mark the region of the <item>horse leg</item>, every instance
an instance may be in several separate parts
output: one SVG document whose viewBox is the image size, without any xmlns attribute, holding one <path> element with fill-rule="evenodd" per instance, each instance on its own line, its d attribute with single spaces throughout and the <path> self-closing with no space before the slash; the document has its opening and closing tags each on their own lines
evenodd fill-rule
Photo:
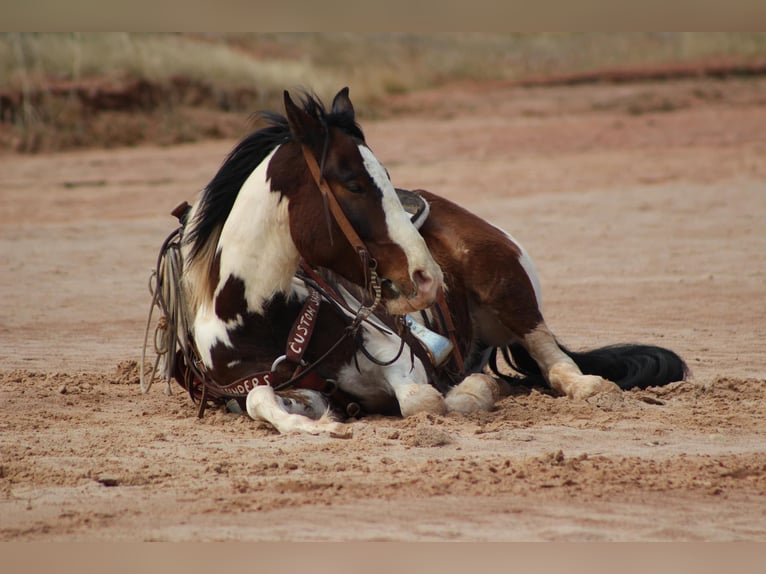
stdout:
<svg viewBox="0 0 766 574">
<path fill-rule="evenodd" d="M 540 294 L 539 283 L 533 263 L 526 253 L 510 236 L 495 228 L 487 232 L 485 240 L 493 249 L 486 249 L 486 254 L 474 255 L 478 268 L 491 269 L 493 264 L 487 254 L 505 261 L 506 265 L 501 276 L 470 270 L 471 299 L 476 302 L 471 307 L 475 338 L 484 345 L 492 347 L 505 346 L 518 340 L 535 361 L 548 384 L 557 392 L 572 398 L 586 398 L 598 393 L 620 390 L 616 384 L 599 376 L 583 374 L 574 360 L 562 350 L 545 323 L 540 307 Z"/>
<path fill-rule="evenodd" d="M 358 353 L 356 362 L 343 368 L 339 373 L 338 382 L 342 390 L 358 398 L 364 409 L 370 412 L 386 412 L 391 410 L 389 406 L 395 398 L 403 418 L 422 412 L 437 414 L 445 414 L 447 410 L 444 398 L 439 391 L 429 384 L 425 369 L 419 358 L 413 357 L 405 350 L 393 363 L 386 365 L 375 363 L 362 353 Z M 397 336 L 388 336 L 369 327 L 364 333 L 364 344 L 368 352 L 374 357 L 387 358 L 398 351 L 401 341 Z"/>
<path fill-rule="evenodd" d="M 358 350 L 353 361 L 338 370 L 337 380 L 339 389 L 355 398 L 365 412 L 381 414 L 400 414 L 405 418 L 421 412 L 443 414 L 448 412 L 443 397 L 439 391 L 429 384 L 428 376 L 421 360 L 410 353 L 398 335 L 378 328 L 381 324 L 375 327 L 362 323 L 361 339 L 356 343 L 362 346 L 366 352 Z M 364 293 L 342 279 L 335 277 L 334 282 L 348 305 L 353 308 L 360 307 Z"/>
<path fill-rule="evenodd" d="M 437 414 L 444 414 L 449 411 L 468 413 L 478 410 L 490 410 L 500 396 L 500 388 L 495 379 L 487 375 L 478 373 L 469 375 L 458 385 L 451 389 L 445 397 L 435 388 L 428 383 L 428 376 L 420 359 L 415 358 L 413 364 L 408 353 L 403 353 L 395 362 L 383 368 L 380 374 L 394 392 L 403 418 L 422 412 Z M 370 363 L 365 378 L 369 380 L 376 380 L 376 369 L 365 357 L 364 363 Z M 391 350 L 395 339 L 383 339 Z M 384 346 L 378 340 L 375 349 L 380 350 Z M 368 334 L 368 346 L 375 335 Z"/>
<path fill-rule="evenodd" d="M 429 384 L 426 373 L 421 361 L 415 357 L 413 365 L 409 357 L 403 357 L 409 353 L 402 353 L 404 355 L 392 364 L 383 369 L 382 376 L 393 391 L 403 417 L 408 417 L 421 412 L 436 414 L 444 414 L 448 411 L 444 398 L 439 391 Z"/>
<path fill-rule="evenodd" d="M 538 366 L 543 377 L 552 389 L 558 393 L 574 399 L 584 399 L 599 393 L 620 391 L 619 386 L 613 382 L 596 375 L 586 375 L 572 358 L 562 350 L 540 313 L 534 292 L 530 289 L 522 289 L 504 293 L 496 293 L 475 312 L 475 316 L 479 321 L 483 340 L 496 347 L 503 347 L 517 341 L 522 345 Z"/>
<path fill-rule="evenodd" d="M 521 342 L 540 368 L 543 375 L 553 389 L 559 393 L 575 399 L 584 399 L 599 393 L 610 392 L 620 392 L 619 386 L 613 382 L 596 375 L 585 375 L 573 360 L 559 346 L 554 336 L 542 320 L 534 329 L 522 337 Z"/>
<path fill-rule="evenodd" d="M 404 383 L 393 385 L 394 390 L 403 417 L 408 417 L 421 412 L 436 414 L 445 414 L 447 411 L 447 406 L 443 397 L 435 388 L 428 384 L 412 383 Z"/>
<path fill-rule="evenodd" d="M 480 410 L 489 411 L 500 397 L 501 393 L 500 384 L 491 376 L 480 373 L 475 373 L 470 375 L 450 390 L 446 396 L 445 401 L 448 410 L 452 412 L 458 412 L 466 414 Z"/>
<path fill-rule="evenodd" d="M 251 418 L 269 423 L 281 434 L 286 434 L 294 432 L 302 432 L 315 435 L 324 434 L 339 438 L 347 438 L 351 436 L 350 428 L 346 425 L 333 420 L 329 414 L 329 407 L 319 392 L 304 390 L 294 392 L 277 394 L 271 386 L 264 385 L 255 387 L 248 395 L 246 401 L 246 409 Z M 324 404 L 324 411 L 320 414 L 317 407 Z M 318 420 L 311 417 L 319 414 Z"/>
<path fill-rule="evenodd" d="M 614 392 L 621 388 L 646 387 L 684 379 L 688 370 L 683 360 L 670 350 L 646 345 L 630 345 L 592 350 L 584 353 L 569 353 L 559 345 L 545 323 L 540 308 L 541 303 L 540 284 L 532 260 L 520 244 L 507 233 L 451 202 L 423 190 L 417 190 L 430 204 L 430 215 L 419 229 L 429 248 L 442 269 L 447 283 L 447 294 L 450 306 L 460 308 L 460 301 L 467 301 L 470 321 L 460 321 L 460 315 L 454 318 L 462 337 L 470 341 L 468 348 L 473 350 L 521 345 L 535 362 L 544 378 L 555 391 L 573 398 L 585 398 L 601 392 Z M 469 365 L 470 372 L 482 371 L 490 356 L 474 354 Z M 500 394 L 506 394 L 510 389 L 501 383 Z M 589 373 L 600 373 L 605 376 L 584 374 L 578 364 Z M 460 392 L 456 389 L 455 398 L 447 400 L 457 403 Z"/>
</svg>

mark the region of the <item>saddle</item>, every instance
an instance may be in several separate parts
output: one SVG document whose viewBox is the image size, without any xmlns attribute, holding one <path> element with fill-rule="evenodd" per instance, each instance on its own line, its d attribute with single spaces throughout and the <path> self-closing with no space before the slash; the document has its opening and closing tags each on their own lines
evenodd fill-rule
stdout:
<svg viewBox="0 0 766 574">
<path fill-rule="evenodd" d="M 430 210 L 428 203 L 418 194 L 412 191 L 399 188 L 395 189 L 400 202 L 405 210 L 410 216 L 412 222 L 417 230 L 421 227 L 428 217 Z"/>
</svg>

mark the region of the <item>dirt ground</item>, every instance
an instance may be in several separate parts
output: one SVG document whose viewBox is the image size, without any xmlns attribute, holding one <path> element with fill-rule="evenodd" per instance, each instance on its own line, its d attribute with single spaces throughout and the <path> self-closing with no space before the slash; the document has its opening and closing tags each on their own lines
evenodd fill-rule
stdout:
<svg viewBox="0 0 766 574">
<path fill-rule="evenodd" d="M 521 390 L 499 402 L 495 411 L 468 416 L 418 416 L 404 420 L 380 417 L 354 422 L 352 439 L 282 435 L 243 416 L 212 411 L 199 421 L 189 397 L 176 390 L 168 397 L 159 383 L 146 396 L 139 393 L 137 365 L 149 303 L 147 281 L 160 244 L 175 224 L 169 210 L 204 186 L 234 142 L 218 141 L 173 147 L 145 147 L 32 156 L 0 156 L 0 540 L 88 541 L 217 540 L 765 540 L 766 534 L 766 258 L 766 79 L 521 88 L 500 85 L 456 86 L 391 99 L 394 119 L 363 122 L 368 141 L 398 186 L 425 188 L 452 198 L 514 234 L 534 257 L 541 278 L 547 322 L 568 347 L 579 349 L 620 342 L 645 342 L 671 347 L 686 359 L 694 374 L 688 381 L 608 399 L 577 401 Z"/>
</svg>

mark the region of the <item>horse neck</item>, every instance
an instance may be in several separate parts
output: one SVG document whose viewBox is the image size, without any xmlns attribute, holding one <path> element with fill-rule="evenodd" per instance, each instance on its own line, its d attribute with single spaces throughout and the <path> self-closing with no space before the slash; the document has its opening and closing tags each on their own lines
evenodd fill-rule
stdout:
<svg viewBox="0 0 766 574">
<path fill-rule="evenodd" d="M 198 302 L 201 309 L 214 310 L 216 298 L 232 278 L 243 282 L 247 313 L 262 314 L 265 305 L 278 294 L 290 294 L 291 284 L 300 256 L 290 234 L 288 206 L 288 199 L 280 191 L 271 191 L 271 184 L 267 176 L 267 168 L 278 147 L 259 164 L 244 183 L 220 232 L 214 257 L 217 261 L 218 275 L 215 287 L 208 290 L 209 295 Z M 208 269 L 215 263 L 212 259 L 207 265 Z"/>
<path fill-rule="evenodd" d="M 292 278 L 299 262 L 299 254 L 290 234 L 288 204 L 287 198 L 278 191 L 272 191 L 267 175 L 267 167 L 276 150 L 255 169 L 240 190 L 232 210 L 223 227 L 218 243 L 218 250 L 220 254 L 220 288 L 231 274 L 244 281 L 248 311 L 258 313 L 266 303 L 279 293 L 290 293 Z"/>
</svg>

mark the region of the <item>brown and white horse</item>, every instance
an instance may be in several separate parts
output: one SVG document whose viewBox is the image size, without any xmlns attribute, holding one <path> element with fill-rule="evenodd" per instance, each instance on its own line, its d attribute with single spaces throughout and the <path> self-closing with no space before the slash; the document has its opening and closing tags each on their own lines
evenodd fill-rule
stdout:
<svg viewBox="0 0 766 574">
<path fill-rule="evenodd" d="M 327 386 L 250 384 L 244 406 L 251 417 L 268 421 L 281 432 L 345 433 L 344 427 L 325 415 L 334 406 L 351 404 L 368 413 L 466 412 L 492 408 L 505 386 L 494 359 L 499 349 L 526 381 L 547 384 L 556 392 L 575 399 L 637 386 L 659 385 L 684 378 L 687 366 L 673 351 L 648 345 L 620 345 L 577 354 L 562 347 L 546 325 L 540 310 L 540 286 L 530 257 L 511 236 L 453 203 L 423 190 L 416 193 L 426 201 L 418 232 L 403 209 L 386 172 L 366 144 L 356 121 L 346 88 L 337 94 L 328 113 L 315 98 L 306 97 L 301 108 L 285 93 L 286 118 L 271 113 L 265 116 L 272 124 L 246 138 L 233 151 L 188 214 L 182 240 L 184 303 L 195 358 L 198 373 L 221 385 L 244 380 L 252 383 L 252 373 L 282 371 L 280 379 L 290 378 L 290 368 L 273 364 L 305 315 L 317 320 L 301 361 L 322 381 L 332 381 L 332 393 Z M 452 321 L 453 357 L 445 368 L 434 368 L 407 330 L 392 328 L 391 316 L 408 313 L 411 319 L 449 334 L 442 326 Z M 358 317 L 369 297 L 370 275 L 358 253 L 366 248 L 381 280 L 374 315 Z M 341 304 L 320 297 L 317 310 L 306 310 L 316 278 L 342 298 Z M 320 274 L 295 278 L 301 260 Z M 340 205 L 339 213 L 328 214 L 327 199 Z M 447 299 L 442 306 L 434 305 L 442 285 Z M 190 389 L 189 372 L 175 377 Z M 484 372 L 489 364 L 501 378 L 500 382 Z M 353 323 L 355 337 L 344 337 Z"/>
<path fill-rule="evenodd" d="M 397 314 L 424 309 L 432 305 L 443 282 L 442 273 L 399 201 L 387 173 L 366 144 L 356 120 L 346 88 L 337 94 L 328 113 L 317 99 L 307 96 L 299 107 L 285 91 L 286 118 L 269 113 L 270 126 L 252 134 L 237 145 L 186 216 L 181 251 L 184 316 L 188 318 L 190 346 L 195 356 L 186 358 L 187 367 L 220 387 L 241 380 L 260 406 L 273 419 L 286 404 L 317 419 L 326 409 L 319 393 L 305 390 L 288 390 L 276 397 L 269 385 L 260 385 L 273 379 L 247 380 L 254 373 L 280 372 L 290 379 L 288 366 L 273 367 L 275 359 L 283 354 L 288 335 L 308 293 L 292 282 L 300 261 L 310 266 L 326 268 L 355 284 L 370 283 L 372 273 L 381 279 L 380 296 L 388 313 Z M 337 373 L 354 362 L 354 340 L 342 337 L 348 323 L 343 312 L 322 301 L 310 346 L 299 359 L 309 363 L 333 350 L 315 371 L 322 380 L 344 380 Z M 437 391 L 425 384 L 414 390 L 406 387 L 395 392 L 400 402 L 418 404 L 439 398 Z M 313 421 L 288 416 L 275 423 L 282 430 L 316 430 Z M 185 384 L 190 385 L 191 374 L 187 373 Z"/>
</svg>

